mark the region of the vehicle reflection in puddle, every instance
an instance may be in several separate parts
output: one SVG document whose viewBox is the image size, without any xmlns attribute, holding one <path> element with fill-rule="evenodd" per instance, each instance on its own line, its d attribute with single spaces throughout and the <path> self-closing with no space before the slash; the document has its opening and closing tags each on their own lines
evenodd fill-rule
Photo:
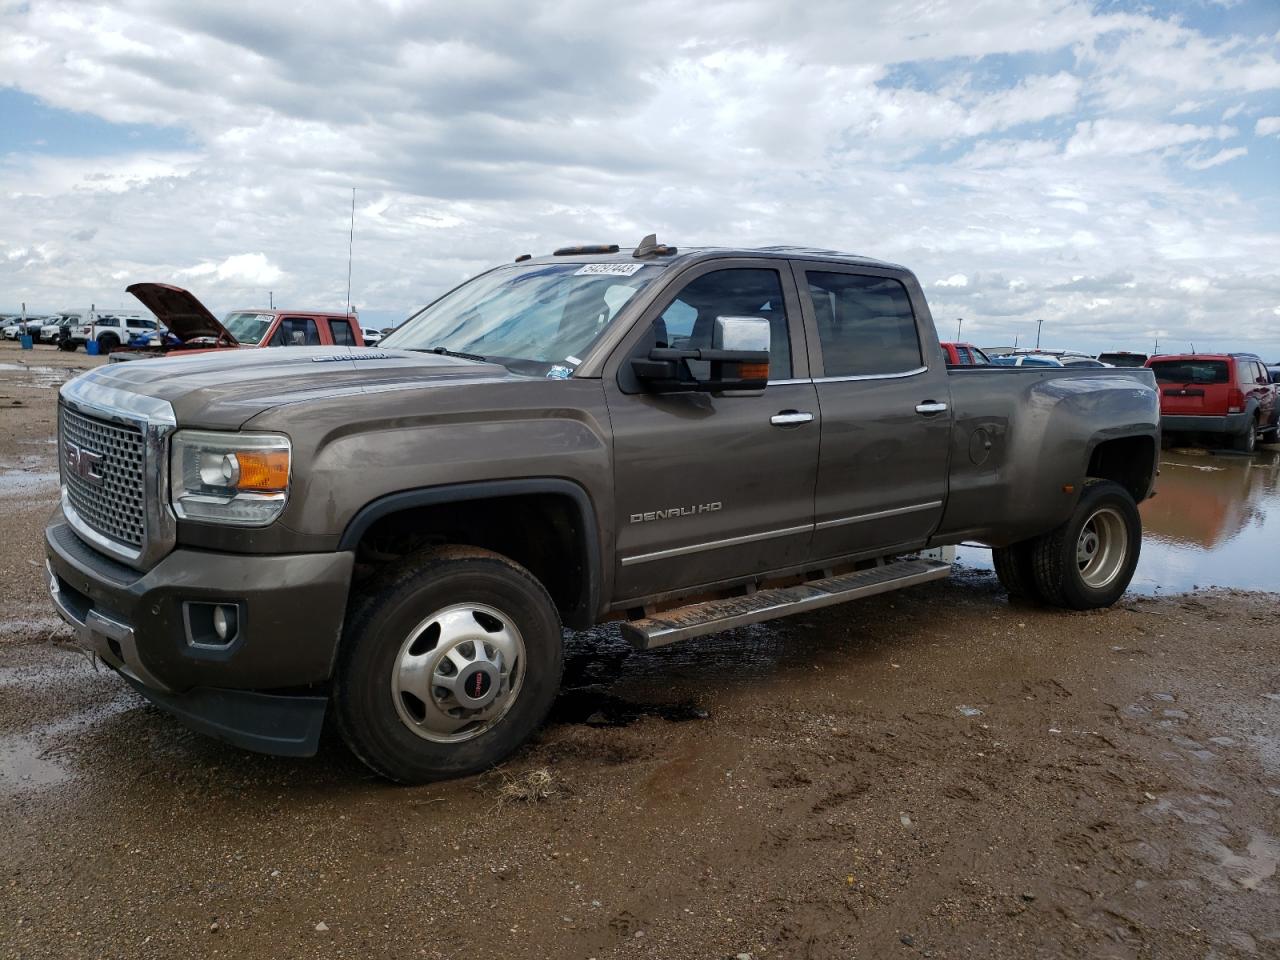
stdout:
<svg viewBox="0 0 1280 960">
<path fill-rule="evenodd" d="M 1179 449 L 1162 451 L 1156 497 L 1141 505 L 1144 528 L 1142 555 L 1130 590 L 1140 593 L 1180 592 L 1210 586 L 1273 591 L 1280 590 L 1280 453 L 1271 448 L 1247 457 L 1229 452 Z M 989 550 L 961 546 L 957 557 L 966 567 L 991 569 Z"/>
</svg>

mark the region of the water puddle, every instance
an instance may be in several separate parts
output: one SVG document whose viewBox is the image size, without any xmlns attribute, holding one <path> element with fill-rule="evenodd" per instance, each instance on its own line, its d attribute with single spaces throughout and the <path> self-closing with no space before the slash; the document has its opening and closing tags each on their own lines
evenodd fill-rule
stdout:
<svg viewBox="0 0 1280 960">
<path fill-rule="evenodd" d="M 13 499 L 28 499 L 43 498 L 55 494 L 59 483 L 59 475 L 57 470 L 5 470 L 0 467 L 0 498 Z"/>
<path fill-rule="evenodd" d="M 1224 451 L 1163 450 L 1156 497 L 1141 505 L 1144 528 L 1143 552 L 1130 590 L 1140 594 L 1176 593 L 1204 587 L 1223 587 L 1280 592 L 1280 473 L 1280 453 L 1269 449 L 1248 457 Z M 957 558 L 967 567 L 991 570 L 990 552 L 980 548 L 960 547 Z"/>
<path fill-rule="evenodd" d="M 49 366 L 9 362 L 0 362 L 0 380 L 18 383 L 29 386 L 50 388 L 59 386 L 83 371 L 65 368 L 57 368 Z"/>
<path fill-rule="evenodd" d="M 0 736 L 0 796 L 24 793 L 56 786 L 69 780 L 73 773 L 70 766 L 68 738 L 115 715 L 136 707 L 138 703 L 131 691 L 121 691 L 115 699 L 99 703 L 52 723 L 37 726 L 19 733 Z"/>
</svg>

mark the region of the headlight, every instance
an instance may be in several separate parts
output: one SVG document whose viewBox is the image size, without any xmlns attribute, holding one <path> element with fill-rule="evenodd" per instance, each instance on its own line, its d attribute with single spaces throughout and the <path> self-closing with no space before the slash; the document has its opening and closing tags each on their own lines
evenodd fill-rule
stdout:
<svg viewBox="0 0 1280 960">
<path fill-rule="evenodd" d="M 225 433 L 185 430 L 174 434 L 171 450 L 171 502 L 178 518 L 250 526 L 264 526 L 279 517 L 286 502 L 290 478 L 291 446 L 288 438 L 278 434 Z"/>
</svg>

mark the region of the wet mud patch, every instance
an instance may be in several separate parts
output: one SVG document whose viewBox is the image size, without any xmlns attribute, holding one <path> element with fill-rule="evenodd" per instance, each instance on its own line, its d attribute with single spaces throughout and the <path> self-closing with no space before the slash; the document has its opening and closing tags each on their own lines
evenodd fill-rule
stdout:
<svg viewBox="0 0 1280 960">
<path fill-rule="evenodd" d="M 588 686 L 563 691 L 553 706 L 549 722 L 555 724 L 582 724 L 593 727 L 626 727 L 643 718 L 650 717 L 676 723 L 706 719 L 709 715 L 705 709 L 690 701 L 671 703 L 642 703 L 624 699 L 600 688 Z"/>
</svg>

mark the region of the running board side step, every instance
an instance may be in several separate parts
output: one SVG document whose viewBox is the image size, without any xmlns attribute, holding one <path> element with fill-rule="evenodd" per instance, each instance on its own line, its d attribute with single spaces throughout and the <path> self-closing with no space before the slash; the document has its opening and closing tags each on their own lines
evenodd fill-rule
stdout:
<svg viewBox="0 0 1280 960">
<path fill-rule="evenodd" d="M 660 612 L 646 618 L 622 623 L 623 634 L 637 650 L 645 650 L 686 639 L 828 606 L 947 577 L 952 569 L 950 564 L 928 559 L 909 559 L 788 587 L 757 591 L 751 595 L 701 602 Z"/>
</svg>

